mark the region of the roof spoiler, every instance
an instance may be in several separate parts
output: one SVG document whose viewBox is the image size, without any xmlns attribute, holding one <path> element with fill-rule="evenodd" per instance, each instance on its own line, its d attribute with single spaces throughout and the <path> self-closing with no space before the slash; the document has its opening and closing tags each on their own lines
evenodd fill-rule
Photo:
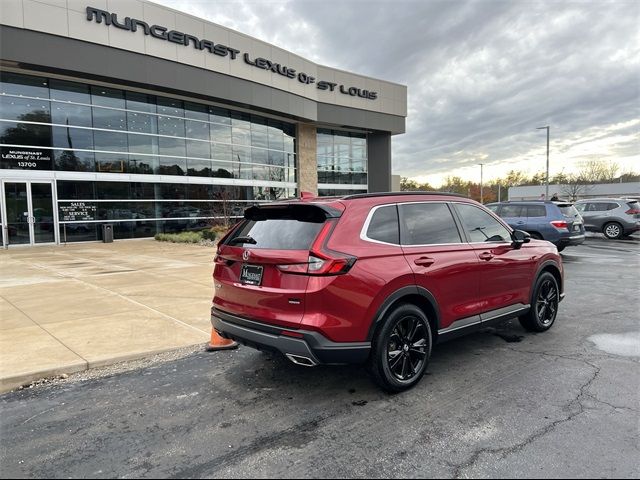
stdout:
<svg viewBox="0 0 640 480">
<path fill-rule="evenodd" d="M 320 204 L 298 203 L 282 203 L 278 204 L 261 204 L 252 206 L 246 209 L 244 213 L 244 218 L 248 220 L 257 221 L 262 221 L 270 219 L 291 219 L 305 222 L 322 223 L 329 218 L 338 218 L 343 214 L 340 210 L 329 206 Z"/>
</svg>

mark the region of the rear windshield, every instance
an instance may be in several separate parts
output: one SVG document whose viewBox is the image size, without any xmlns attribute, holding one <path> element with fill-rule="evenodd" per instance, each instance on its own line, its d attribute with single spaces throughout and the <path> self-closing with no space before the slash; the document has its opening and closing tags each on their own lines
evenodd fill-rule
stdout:
<svg viewBox="0 0 640 480">
<path fill-rule="evenodd" d="M 230 245 L 251 247 L 253 249 L 303 250 L 308 250 L 314 240 L 317 236 L 324 223 L 302 221 L 293 219 L 267 219 L 258 221 L 250 220 L 246 220 L 245 223 L 226 243 Z M 241 243 L 234 243 L 233 239 L 239 237 L 245 237 L 250 236 L 256 243 L 251 242 Z"/>
<path fill-rule="evenodd" d="M 627 202 L 628 207 L 635 210 L 640 210 L 640 203 L 637 201 L 629 201 L 631 202 Z"/>
<path fill-rule="evenodd" d="M 570 205 L 558 205 L 558 207 L 563 215 L 566 217 L 573 218 L 579 215 L 579 213 L 576 208 L 572 205 L 568 204 Z"/>
</svg>

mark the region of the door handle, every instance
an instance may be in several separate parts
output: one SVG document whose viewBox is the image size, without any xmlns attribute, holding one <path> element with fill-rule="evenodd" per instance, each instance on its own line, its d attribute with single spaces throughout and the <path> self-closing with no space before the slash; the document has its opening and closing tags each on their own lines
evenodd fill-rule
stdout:
<svg viewBox="0 0 640 480">
<path fill-rule="evenodd" d="M 489 261 L 490 260 L 495 256 L 489 252 L 484 252 L 480 254 L 479 253 L 479 258 L 483 260 Z"/>
<path fill-rule="evenodd" d="M 516 222 L 517 225 L 523 225 L 527 222 L 521 221 Z"/>
<path fill-rule="evenodd" d="M 428 257 L 421 257 L 414 260 L 414 263 L 419 266 L 431 266 L 435 261 L 435 259 Z"/>
</svg>

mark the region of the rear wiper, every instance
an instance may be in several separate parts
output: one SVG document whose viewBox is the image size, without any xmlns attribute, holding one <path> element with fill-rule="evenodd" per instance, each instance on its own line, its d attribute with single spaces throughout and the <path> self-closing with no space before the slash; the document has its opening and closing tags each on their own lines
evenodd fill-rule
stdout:
<svg viewBox="0 0 640 480">
<path fill-rule="evenodd" d="M 248 236 L 240 236 L 233 239 L 229 242 L 231 244 L 242 243 L 257 244 L 257 241 L 250 236 L 246 235 Z"/>
</svg>

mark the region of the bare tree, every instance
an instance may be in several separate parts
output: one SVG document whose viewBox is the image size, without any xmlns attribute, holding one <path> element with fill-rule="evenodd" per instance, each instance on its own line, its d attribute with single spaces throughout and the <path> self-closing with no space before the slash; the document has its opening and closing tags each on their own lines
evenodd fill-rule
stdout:
<svg viewBox="0 0 640 480">
<path fill-rule="evenodd" d="M 571 174 L 566 176 L 566 184 L 562 188 L 562 193 L 570 198 L 571 201 L 575 201 L 589 192 L 593 188 L 583 176 L 579 174 Z"/>
<path fill-rule="evenodd" d="M 597 159 L 595 159 L 582 162 L 581 167 L 578 173 L 586 183 L 613 183 L 617 177 L 619 169 L 619 165 L 615 162 Z"/>
</svg>

